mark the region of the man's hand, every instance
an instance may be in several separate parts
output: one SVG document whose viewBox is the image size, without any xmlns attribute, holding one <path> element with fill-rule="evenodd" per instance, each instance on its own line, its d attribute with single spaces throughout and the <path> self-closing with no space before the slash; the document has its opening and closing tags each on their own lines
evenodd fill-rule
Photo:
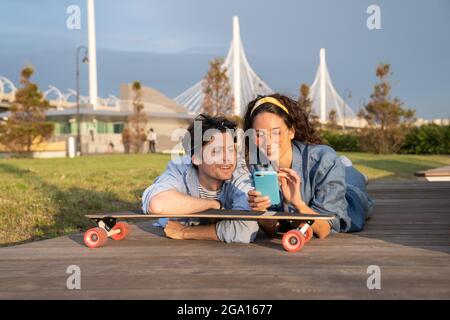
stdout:
<svg viewBox="0 0 450 320">
<path fill-rule="evenodd" d="M 165 234 L 168 238 L 179 240 L 213 240 L 217 241 L 219 240 L 216 233 L 216 226 L 214 222 L 214 224 L 194 226 L 185 226 L 179 222 L 173 221 L 169 221 L 166 226 L 164 230 Z"/>
<path fill-rule="evenodd" d="M 184 230 L 189 227 L 187 227 L 182 224 L 175 221 L 168 221 L 165 228 L 164 229 L 165 235 L 169 238 L 179 240 L 184 240 Z"/>
</svg>

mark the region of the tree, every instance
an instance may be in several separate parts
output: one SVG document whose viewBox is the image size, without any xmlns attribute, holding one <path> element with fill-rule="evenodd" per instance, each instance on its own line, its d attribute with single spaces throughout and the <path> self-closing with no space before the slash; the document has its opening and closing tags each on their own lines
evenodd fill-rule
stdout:
<svg viewBox="0 0 450 320">
<path fill-rule="evenodd" d="M 300 87 L 299 91 L 300 93 L 298 100 L 298 104 L 303 111 L 309 116 L 311 114 L 312 110 L 312 102 L 310 98 L 309 97 L 310 89 L 308 85 L 303 83 Z"/>
<path fill-rule="evenodd" d="M 326 124 L 326 128 L 330 130 L 337 130 L 339 127 L 337 121 L 337 111 L 334 109 L 330 111 L 328 115 L 328 120 Z"/>
<path fill-rule="evenodd" d="M 298 104 L 299 106 L 307 116 L 310 122 L 314 129 L 314 130 L 318 130 L 320 127 L 319 117 L 315 114 L 312 111 L 312 102 L 309 96 L 310 92 L 310 89 L 308 85 L 303 83 L 300 87 L 299 92 L 300 94 L 298 100 Z"/>
<path fill-rule="evenodd" d="M 144 111 L 144 106 L 141 100 L 142 92 L 141 90 L 142 88 L 140 81 L 134 81 L 132 85 L 133 94 L 134 94 L 132 103 L 133 107 L 133 113 L 128 119 L 127 124 L 122 133 L 122 140 L 124 147 L 126 153 L 131 152 L 138 153 L 142 152 L 143 146 L 147 136 L 145 132 L 145 129 L 149 120 L 148 115 Z"/>
<path fill-rule="evenodd" d="M 211 61 L 209 70 L 203 81 L 203 89 L 204 97 L 202 107 L 204 113 L 214 116 L 219 114 L 226 115 L 232 113 L 234 103 L 226 67 L 223 67 L 223 60 L 218 58 Z"/>
<path fill-rule="evenodd" d="M 37 145 L 41 143 L 52 136 L 54 129 L 54 124 L 45 121 L 45 111 L 50 107 L 48 101 L 43 99 L 43 95 L 39 90 L 38 85 L 30 81 L 30 79 L 34 73 L 34 70 L 30 65 L 21 70 L 21 81 L 22 87 L 17 90 L 14 103 L 11 105 L 10 110 L 11 115 L 8 118 L 0 127 L 0 143 L 4 145 L 6 149 L 15 153 L 31 155 L 32 145 Z"/>
<path fill-rule="evenodd" d="M 362 130 L 360 136 L 360 143 L 363 150 L 378 153 L 388 153 L 397 152 L 401 147 L 415 119 L 415 110 L 403 108 L 403 103 L 397 98 L 391 98 L 391 85 L 389 79 L 391 73 L 389 64 L 379 64 L 376 69 L 376 75 L 380 80 L 375 86 L 369 102 L 357 115 L 367 121 L 367 127 Z"/>
<path fill-rule="evenodd" d="M 126 154 L 130 153 L 130 147 L 131 143 L 130 134 L 130 130 L 127 125 L 125 127 L 122 132 L 122 142 L 124 146 L 124 151 Z"/>
</svg>

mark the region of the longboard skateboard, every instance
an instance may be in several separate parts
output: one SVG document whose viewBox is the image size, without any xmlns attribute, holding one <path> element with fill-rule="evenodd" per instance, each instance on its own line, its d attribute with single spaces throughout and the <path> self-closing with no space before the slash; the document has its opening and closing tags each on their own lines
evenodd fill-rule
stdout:
<svg viewBox="0 0 450 320">
<path fill-rule="evenodd" d="M 214 219 L 256 220 L 278 220 L 303 221 L 298 227 L 288 231 L 283 235 L 282 244 L 285 250 L 291 252 L 299 251 L 305 244 L 311 240 L 313 233 L 311 226 L 316 220 L 331 220 L 336 216 L 323 214 L 317 215 L 291 213 L 271 211 L 249 211 L 227 210 L 208 210 L 191 214 L 145 214 L 141 211 L 136 211 L 90 214 L 84 215 L 88 218 L 96 222 L 98 227 L 87 230 L 84 235 L 84 243 L 90 248 L 95 248 L 103 246 L 109 237 L 115 240 L 122 240 L 130 234 L 130 228 L 127 222 L 117 220 L 147 219 L 170 218 L 191 218 Z"/>
</svg>

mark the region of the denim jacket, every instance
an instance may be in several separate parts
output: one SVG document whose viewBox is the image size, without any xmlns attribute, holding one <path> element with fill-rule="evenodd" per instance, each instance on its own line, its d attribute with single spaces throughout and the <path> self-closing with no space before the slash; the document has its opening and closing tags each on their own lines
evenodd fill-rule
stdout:
<svg viewBox="0 0 450 320">
<path fill-rule="evenodd" d="M 324 145 L 306 145 L 298 141 L 292 141 L 293 152 L 292 169 L 295 170 L 301 179 L 301 195 L 304 202 L 312 209 L 316 212 L 323 214 L 334 214 L 336 218 L 330 221 L 332 229 L 337 232 L 349 232 L 351 225 L 351 219 L 348 214 L 348 203 L 346 197 L 346 189 L 345 168 L 337 154 L 331 147 Z M 264 167 L 253 160 L 250 169 L 251 172 L 269 170 L 275 170 L 269 165 Z M 284 211 L 283 205 L 273 206 L 267 210 Z M 291 212 L 295 212 L 297 210 L 290 204 L 287 209 Z M 283 199 L 281 191 L 281 199 Z"/>
<path fill-rule="evenodd" d="M 154 196 L 161 192 L 173 189 L 193 197 L 199 198 L 199 182 L 197 170 L 192 165 L 189 157 L 186 156 L 179 159 L 170 161 L 165 172 L 156 179 L 153 184 L 144 191 L 142 198 L 142 208 L 143 212 L 148 213 L 148 207 L 149 203 Z M 224 182 L 219 195 L 219 199 L 226 210 L 249 210 L 248 197 L 247 193 L 252 187 L 251 176 L 246 167 L 238 163 L 237 169 L 235 170 L 231 179 Z M 216 225 L 216 230 L 218 238 L 222 241 L 227 242 L 242 242 L 246 243 L 254 241 L 259 228 L 256 221 L 226 220 L 221 220 Z"/>
</svg>

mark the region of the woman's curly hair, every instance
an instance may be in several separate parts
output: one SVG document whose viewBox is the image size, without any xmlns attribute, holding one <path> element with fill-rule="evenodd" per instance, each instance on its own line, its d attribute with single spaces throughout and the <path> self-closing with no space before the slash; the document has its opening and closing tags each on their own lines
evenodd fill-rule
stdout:
<svg viewBox="0 0 450 320">
<path fill-rule="evenodd" d="M 253 127 L 253 121 L 257 115 L 263 112 L 269 112 L 277 115 L 282 118 L 289 129 L 294 129 L 295 133 L 294 141 L 296 140 L 306 144 L 323 144 L 322 140 L 319 135 L 310 122 L 307 115 L 303 109 L 299 106 L 298 102 L 284 95 L 277 93 L 265 96 L 259 96 L 248 103 L 244 118 L 244 131 L 246 132 Z M 261 105 L 252 113 L 252 110 L 257 101 L 266 97 L 272 97 L 276 99 L 287 108 L 289 115 L 281 108 L 268 102 Z"/>
</svg>

